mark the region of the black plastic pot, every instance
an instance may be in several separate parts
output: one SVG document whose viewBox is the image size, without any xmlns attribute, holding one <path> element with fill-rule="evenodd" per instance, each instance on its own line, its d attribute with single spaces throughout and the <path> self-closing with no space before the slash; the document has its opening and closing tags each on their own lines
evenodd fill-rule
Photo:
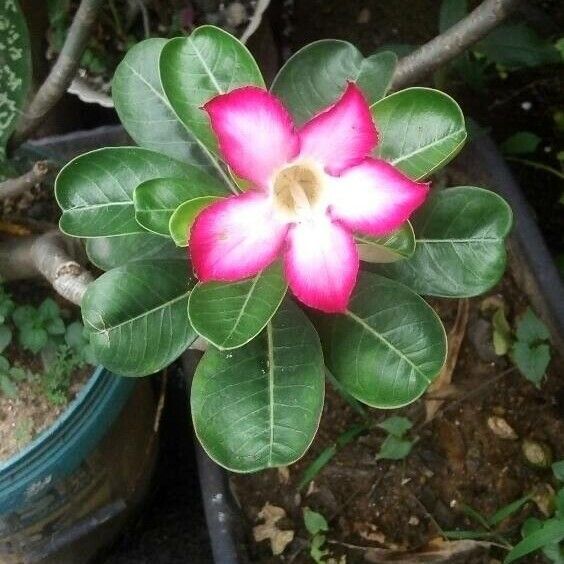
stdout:
<svg viewBox="0 0 564 564">
<path fill-rule="evenodd" d="M 564 285 L 545 243 L 532 212 L 505 161 L 492 140 L 486 136 L 481 136 L 466 147 L 453 166 L 455 170 L 472 179 L 474 184 L 492 189 L 506 199 L 513 210 L 515 222 L 509 245 L 510 264 L 521 290 L 525 293 L 537 312 L 550 327 L 554 346 L 560 350 L 564 350 Z M 229 487 L 229 473 L 211 460 L 197 443 L 196 450 L 202 494 L 214 559 L 217 564 L 242 564 L 250 562 L 243 541 L 243 518 Z M 194 358 L 188 353 L 183 360 L 185 372 L 189 375 L 193 370 Z"/>
</svg>

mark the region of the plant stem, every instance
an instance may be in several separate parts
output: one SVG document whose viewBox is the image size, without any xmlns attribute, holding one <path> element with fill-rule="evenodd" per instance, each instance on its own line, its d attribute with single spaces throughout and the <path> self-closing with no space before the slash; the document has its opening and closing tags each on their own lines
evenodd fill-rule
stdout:
<svg viewBox="0 0 564 564">
<path fill-rule="evenodd" d="M 353 410 L 357 412 L 364 420 L 368 421 L 368 414 L 360 402 L 343 389 L 343 387 L 340 383 L 330 371 L 326 367 L 325 369 L 326 377 L 335 389 L 347 403 L 351 406 Z"/>
<path fill-rule="evenodd" d="M 0 276 L 5 280 L 15 280 L 43 276 L 61 296 L 73 303 L 79 305 L 89 283 L 93 281 L 92 275 L 78 261 L 83 253 L 79 240 L 70 240 L 58 231 L 51 231 L 44 234 L 26 237 L 11 238 L 0 243 Z"/>
<path fill-rule="evenodd" d="M 29 137 L 40 125 L 47 114 L 67 90 L 79 66 L 80 61 L 88 42 L 92 26 L 104 0 L 82 0 L 71 25 L 61 51 L 47 78 L 42 84 L 24 113 L 12 138 L 11 145 L 16 147 Z"/>
<path fill-rule="evenodd" d="M 484 0 L 480 5 L 464 18 L 447 30 L 399 61 L 394 74 L 391 89 L 397 90 L 420 80 L 462 53 L 468 48 L 483 38 L 492 30 L 505 20 L 511 12 L 517 8 L 519 0 Z"/>
<path fill-rule="evenodd" d="M 559 178 L 564 180 L 564 174 L 556 169 L 545 164 L 530 160 L 516 157 L 506 156 L 505 157 L 506 160 L 523 164 L 533 168 L 539 169 L 552 174 Z"/>
<path fill-rule="evenodd" d="M 45 179 L 50 169 L 48 161 L 39 161 L 34 164 L 31 170 L 16 178 L 10 178 L 0 183 L 0 200 L 7 198 L 14 197 L 22 194 L 30 188 Z"/>
</svg>

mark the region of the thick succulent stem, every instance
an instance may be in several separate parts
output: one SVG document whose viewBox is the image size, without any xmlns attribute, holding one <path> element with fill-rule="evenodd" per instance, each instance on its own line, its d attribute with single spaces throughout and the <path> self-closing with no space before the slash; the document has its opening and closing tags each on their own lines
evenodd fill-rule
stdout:
<svg viewBox="0 0 564 564">
<path fill-rule="evenodd" d="M 392 80 L 392 89 L 397 90 L 419 81 L 462 53 L 484 37 L 507 18 L 519 6 L 519 0 L 485 0 L 476 8 L 464 18 L 447 30 L 399 61 Z"/>
<path fill-rule="evenodd" d="M 61 296 L 73 303 L 79 305 L 89 283 L 93 281 L 93 276 L 78 261 L 82 260 L 84 254 L 79 242 L 67 238 L 58 231 L 51 231 L 45 234 L 26 237 L 13 238 L 0 242 L 0 276 L 5 280 L 10 281 L 41 276 L 46 279 Z"/>
</svg>

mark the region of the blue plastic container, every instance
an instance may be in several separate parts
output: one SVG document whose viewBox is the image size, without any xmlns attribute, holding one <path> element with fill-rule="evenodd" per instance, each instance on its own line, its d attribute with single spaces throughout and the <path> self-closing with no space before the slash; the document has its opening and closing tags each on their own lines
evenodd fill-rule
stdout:
<svg viewBox="0 0 564 564">
<path fill-rule="evenodd" d="M 65 562 L 84 562 L 115 537 L 128 515 L 144 496 L 154 465 L 157 443 L 154 427 L 155 399 L 149 381 L 117 376 L 98 366 L 84 387 L 54 423 L 17 454 L 0 465 L 0 564 L 32 561 Z"/>
</svg>

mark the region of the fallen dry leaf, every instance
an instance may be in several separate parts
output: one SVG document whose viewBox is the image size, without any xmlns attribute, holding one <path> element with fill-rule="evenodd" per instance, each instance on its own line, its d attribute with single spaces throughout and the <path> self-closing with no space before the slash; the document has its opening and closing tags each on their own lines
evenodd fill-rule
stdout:
<svg viewBox="0 0 564 564">
<path fill-rule="evenodd" d="M 479 552 L 485 552 L 489 549 L 490 543 L 482 541 L 468 540 L 447 541 L 437 537 L 436 539 L 432 539 L 428 544 L 416 552 L 412 552 L 372 548 L 367 550 L 365 554 L 365 561 L 374 563 L 393 562 L 396 564 L 415 564 L 447 562 L 450 564 L 458 563 L 462 564 L 470 561 L 471 556 Z"/>
<path fill-rule="evenodd" d="M 448 335 L 448 350 L 446 362 L 441 372 L 438 377 L 428 388 L 428 393 L 435 393 L 441 390 L 446 389 L 450 386 L 452 380 L 452 376 L 457 363 L 459 353 L 466 331 L 469 313 L 469 301 L 467 298 L 459 300 L 455 322 Z M 426 417 L 426 421 L 431 420 L 439 409 L 444 400 L 436 399 L 429 399 L 425 401 Z"/>
<path fill-rule="evenodd" d="M 264 540 L 270 540 L 272 553 L 276 556 L 282 554 L 286 547 L 293 539 L 295 534 L 293 530 L 280 530 L 276 525 L 278 521 L 286 516 L 285 510 L 280 507 L 272 505 L 267 502 L 257 516 L 265 521 L 264 523 L 253 528 L 253 534 L 256 542 L 260 542 Z"/>
</svg>

